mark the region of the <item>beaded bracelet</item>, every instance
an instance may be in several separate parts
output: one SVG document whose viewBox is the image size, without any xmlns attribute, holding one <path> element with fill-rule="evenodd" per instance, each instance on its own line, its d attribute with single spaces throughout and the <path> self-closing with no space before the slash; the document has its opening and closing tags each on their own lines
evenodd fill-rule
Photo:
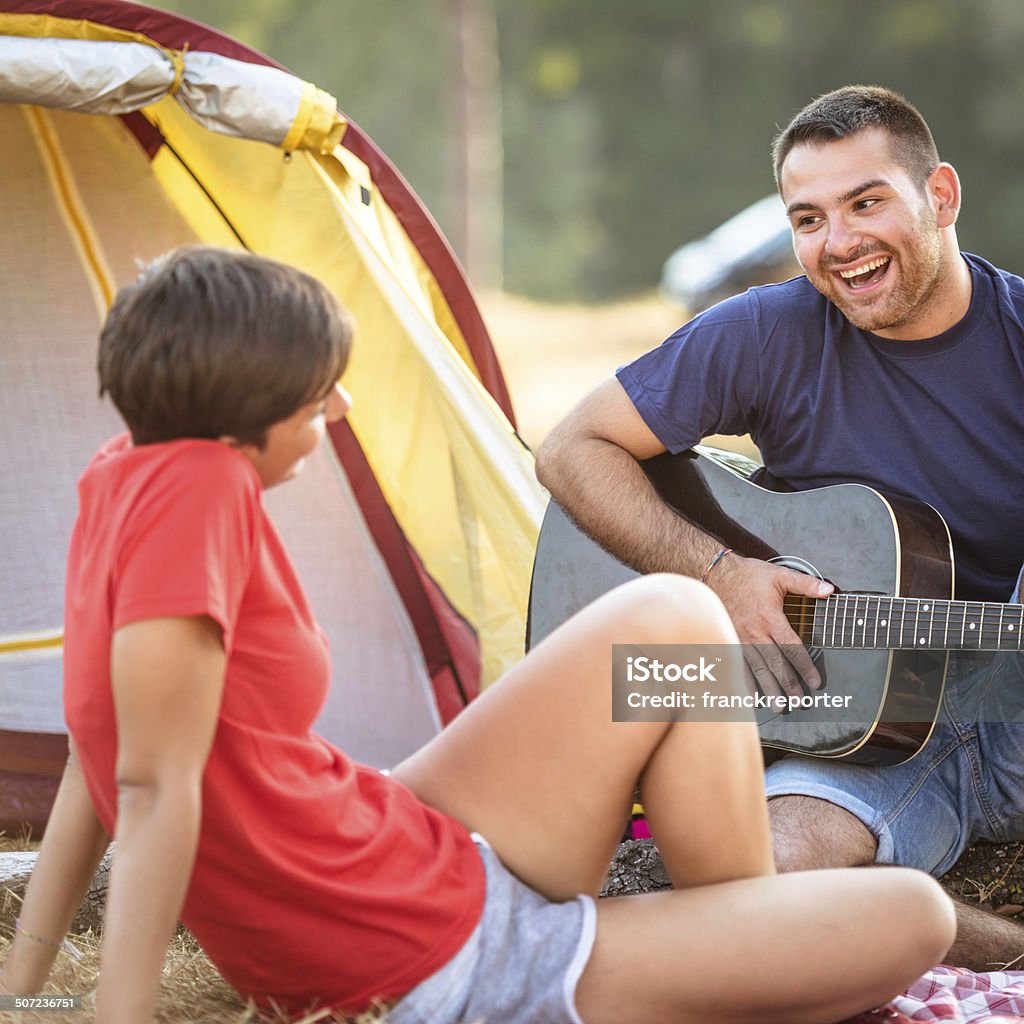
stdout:
<svg viewBox="0 0 1024 1024">
<path fill-rule="evenodd" d="M 20 919 L 15 919 L 15 931 L 21 934 L 27 939 L 43 945 L 65 951 L 76 960 L 80 960 L 84 957 L 81 952 L 69 939 L 65 938 L 61 942 L 56 942 L 33 934 L 25 930 L 20 923 Z"/>
<path fill-rule="evenodd" d="M 708 577 L 711 572 L 726 555 L 734 550 L 728 547 L 720 550 L 712 559 L 700 577 L 700 583 L 706 583 Z"/>
</svg>

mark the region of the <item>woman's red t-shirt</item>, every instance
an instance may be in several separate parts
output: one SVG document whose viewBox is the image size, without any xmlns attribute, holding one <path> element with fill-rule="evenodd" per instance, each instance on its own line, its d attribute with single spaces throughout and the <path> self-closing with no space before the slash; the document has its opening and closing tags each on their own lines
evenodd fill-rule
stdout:
<svg viewBox="0 0 1024 1024">
<path fill-rule="evenodd" d="M 354 761 L 310 730 L 324 700 L 330 677 L 326 643 L 279 537 L 263 508 L 258 477 L 245 456 L 218 441 L 184 440 L 133 448 L 127 435 L 111 440 L 95 457 L 79 483 L 80 508 L 71 543 L 66 591 L 64 668 L 66 718 L 99 817 L 112 836 L 116 828 L 116 731 L 110 679 L 110 646 L 113 632 L 130 622 L 159 617 L 207 614 L 220 624 L 228 657 L 225 687 L 214 743 L 204 774 L 201 839 L 181 917 L 227 980 L 246 997 L 297 1014 L 317 1004 L 361 1012 L 375 998 L 397 998 L 447 962 L 463 944 L 482 916 L 484 873 L 472 840 L 461 823 L 421 803 L 402 785 Z"/>
</svg>

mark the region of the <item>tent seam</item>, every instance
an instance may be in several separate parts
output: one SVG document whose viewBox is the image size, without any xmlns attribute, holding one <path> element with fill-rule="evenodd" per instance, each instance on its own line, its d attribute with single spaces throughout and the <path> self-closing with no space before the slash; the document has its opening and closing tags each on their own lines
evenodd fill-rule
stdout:
<svg viewBox="0 0 1024 1024">
<path fill-rule="evenodd" d="M 51 187 L 70 234 L 80 254 L 85 275 L 90 284 L 99 317 L 103 317 L 111 304 L 116 290 L 112 274 L 103 254 L 103 250 L 82 199 L 78 192 L 71 169 L 63 153 L 49 117 L 38 107 L 24 107 L 27 117 L 40 149 L 40 154 Z"/>
</svg>

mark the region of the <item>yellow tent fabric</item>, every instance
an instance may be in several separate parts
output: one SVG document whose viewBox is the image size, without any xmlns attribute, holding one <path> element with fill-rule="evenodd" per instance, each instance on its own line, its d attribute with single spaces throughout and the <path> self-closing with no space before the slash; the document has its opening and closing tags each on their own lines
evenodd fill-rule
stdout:
<svg viewBox="0 0 1024 1024">
<path fill-rule="evenodd" d="M 423 262 L 386 206 L 362 198 L 368 173 L 350 153 L 342 160 L 300 152 L 287 159 L 268 147 L 205 133 L 174 104 L 165 99 L 145 112 L 170 141 L 176 156 L 164 148 L 152 165 L 168 196 L 202 240 L 231 244 L 223 219 L 181 167 L 184 160 L 249 249 L 290 262 L 319 276 L 342 298 L 357 320 L 357 341 L 345 384 L 355 398 L 350 420 L 396 517 L 431 574 L 481 636 L 485 682 L 490 682 L 521 655 L 530 568 L 544 502 L 532 471 L 532 461 L 502 414 L 435 319 Z"/>
</svg>

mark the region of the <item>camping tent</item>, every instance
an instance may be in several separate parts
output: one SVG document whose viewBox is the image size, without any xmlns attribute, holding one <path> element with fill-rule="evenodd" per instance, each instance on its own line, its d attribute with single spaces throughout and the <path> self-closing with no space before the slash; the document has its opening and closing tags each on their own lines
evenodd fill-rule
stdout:
<svg viewBox="0 0 1024 1024">
<path fill-rule="evenodd" d="M 508 396 L 487 334 L 462 273 L 433 221 L 395 169 L 363 133 L 338 113 L 334 99 L 232 39 L 183 18 L 117 0 L 0 0 L 0 216 L 0 553 L 0 828 L 44 820 L 66 752 L 60 697 L 63 562 L 76 504 L 75 481 L 96 445 L 121 427 L 115 412 L 97 398 L 93 357 L 98 324 L 116 288 L 136 275 L 137 262 L 191 240 L 243 247 L 299 266 L 327 283 L 356 315 L 357 343 L 345 383 L 356 404 L 297 482 L 266 496 L 331 641 L 335 685 L 317 728 L 363 761 L 385 767 L 426 740 L 521 653 L 531 558 L 543 505 L 528 453 L 514 433 Z"/>
</svg>

